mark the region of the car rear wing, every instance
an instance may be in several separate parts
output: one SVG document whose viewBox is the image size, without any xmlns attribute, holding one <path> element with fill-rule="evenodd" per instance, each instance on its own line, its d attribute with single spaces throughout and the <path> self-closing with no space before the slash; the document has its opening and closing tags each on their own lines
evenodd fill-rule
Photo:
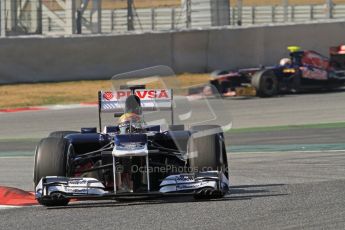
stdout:
<svg viewBox="0 0 345 230">
<path fill-rule="evenodd" d="M 174 124 L 173 111 L 173 89 L 133 89 L 135 90 L 127 89 L 123 89 L 115 91 L 99 91 L 98 94 L 99 121 L 100 130 L 102 130 L 102 124 L 101 113 L 113 113 L 116 118 L 124 114 L 125 106 L 125 102 L 127 97 L 133 94 L 139 97 L 141 102 L 142 111 L 171 111 L 171 123 Z"/>
</svg>

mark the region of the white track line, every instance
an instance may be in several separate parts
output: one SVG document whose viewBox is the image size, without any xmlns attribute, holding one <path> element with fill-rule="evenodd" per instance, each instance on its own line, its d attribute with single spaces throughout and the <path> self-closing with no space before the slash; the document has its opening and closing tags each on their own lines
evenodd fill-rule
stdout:
<svg viewBox="0 0 345 230">
<path fill-rule="evenodd" d="M 83 103 L 79 104 L 61 104 L 53 105 L 39 106 L 35 106 L 27 108 L 23 108 L 23 110 L 6 112 L 7 111 L 1 111 L 0 114 L 18 113 L 21 112 L 40 112 L 50 110 L 64 110 L 71 109 L 86 108 L 90 108 L 97 107 L 97 102 L 96 104 L 92 103 Z M 29 108 L 36 108 L 39 110 L 32 110 Z"/>
<path fill-rule="evenodd" d="M 69 104 L 65 105 L 59 105 L 45 106 L 41 106 L 47 110 L 62 110 L 71 109 L 84 108 L 88 108 L 97 107 L 97 103 L 96 105 L 92 104 L 72 104 L 68 105 Z"/>
<path fill-rule="evenodd" d="M 19 158 L 30 159 L 34 157 L 34 155 L 32 156 L 3 156 L 3 158 L 0 154 L 0 159 L 8 159 Z"/>
<path fill-rule="evenodd" d="M 264 151 L 242 152 L 234 152 L 228 151 L 227 153 L 232 155 L 237 154 L 239 155 L 244 153 L 247 154 L 252 154 L 250 153 L 258 154 L 262 154 L 273 153 L 273 154 L 278 152 L 281 153 L 325 153 L 329 152 L 330 153 L 334 152 L 334 153 L 338 152 L 342 153 L 343 151 L 345 154 L 345 150 L 309 150 L 305 151 L 301 150 L 293 150 L 289 151 L 283 150 L 285 151 L 277 150 L 275 151 Z"/>
<path fill-rule="evenodd" d="M 17 208 L 21 208 L 25 206 L 18 206 L 4 205 L 0 205 L 0 210 L 12 209 Z"/>
</svg>

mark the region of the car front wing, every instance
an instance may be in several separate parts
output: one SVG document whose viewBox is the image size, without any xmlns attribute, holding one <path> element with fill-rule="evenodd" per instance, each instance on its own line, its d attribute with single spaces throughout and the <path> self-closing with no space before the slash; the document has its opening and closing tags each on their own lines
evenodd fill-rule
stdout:
<svg viewBox="0 0 345 230">
<path fill-rule="evenodd" d="M 204 172 L 189 174 L 180 174 L 168 176 L 161 182 L 159 191 L 142 192 L 140 193 L 130 192 L 120 193 L 106 190 L 103 184 L 99 180 L 92 178 L 71 178 L 55 176 L 51 176 L 43 177 L 35 189 L 35 196 L 37 200 L 44 199 L 67 199 L 90 200 L 98 200 L 115 199 L 125 197 L 158 197 L 177 196 L 194 195 L 195 198 L 219 198 L 225 195 L 229 190 L 229 182 L 225 175 L 221 172 L 215 171 Z"/>
</svg>

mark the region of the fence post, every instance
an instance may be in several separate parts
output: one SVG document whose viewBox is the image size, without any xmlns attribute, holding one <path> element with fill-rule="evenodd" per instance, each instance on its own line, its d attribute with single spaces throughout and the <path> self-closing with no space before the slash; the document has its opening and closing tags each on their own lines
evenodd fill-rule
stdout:
<svg viewBox="0 0 345 230">
<path fill-rule="evenodd" d="M 310 20 L 313 20 L 314 18 L 314 5 L 310 5 Z"/>
<path fill-rule="evenodd" d="M 151 11 L 151 30 L 154 31 L 155 29 L 155 8 L 152 8 Z"/>
<path fill-rule="evenodd" d="M 35 31 L 35 33 L 40 34 L 42 33 L 42 5 L 41 0 L 31 0 L 31 31 Z"/>
<path fill-rule="evenodd" d="M 284 11 L 283 9 L 284 13 L 284 21 L 287 22 L 288 20 L 288 9 L 289 5 L 288 0 L 283 0 L 283 5 Z"/>
<path fill-rule="evenodd" d="M 91 26 L 92 33 L 101 33 L 102 23 L 102 10 L 101 8 L 102 0 L 93 0 L 91 15 L 91 22 L 92 28 Z"/>
<path fill-rule="evenodd" d="M 236 23 L 236 11 L 235 7 L 232 7 L 232 25 L 235 25 Z"/>
<path fill-rule="evenodd" d="M 47 19 L 48 23 L 47 21 L 47 31 L 50 32 L 52 31 L 52 20 L 49 16 Z"/>
<path fill-rule="evenodd" d="M 333 18 L 333 1 L 331 0 L 326 0 L 326 17 L 330 19 Z"/>
<path fill-rule="evenodd" d="M 42 0 L 38 0 L 38 4 L 37 8 L 38 14 L 37 14 L 38 16 L 37 21 L 38 19 L 37 29 L 37 33 L 39 34 L 43 34 L 43 15 L 42 4 Z"/>
<path fill-rule="evenodd" d="M 127 30 L 130 31 L 134 30 L 134 23 L 133 6 L 133 0 L 127 0 Z"/>
<path fill-rule="evenodd" d="M 5 10 L 5 0 L 0 0 L 0 37 L 5 37 L 6 35 L 6 24 L 5 19 L 6 21 Z"/>
<path fill-rule="evenodd" d="M 255 16 L 256 18 L 255 11 L 256 9 L 254 5 L 253 7 L 252 5 L 251 10 L 252 24 L 255 24 Z"/>
<path fill-rule="evenodd" d="M 237 15 L 237 25 L 241 26 L 242 24 L 242 12 L 243 8 L 242 10 L 243 7 L 242 0 L 237 0 L 237 12 L 238 10 Z"/>
<path fill-rule="evenodd" d="M 78 9 L 77 11 L 76 24 L 76 33 L 78 34 L 82 34 L 82 14 L 83 16 L 82 10 Z"/>
<path fill-rule="evenodd" d="M 115 9 L 111 11 L 111 31 L 114 31 L 115 29 L 115 22 L 116 14 L 116 10 Z"/>
<path fill-rule="evenodd" d="M 295 12 L 295 8 L 292 4 L 291 9 L 291 18 L 290 19 L 293 23 L 295 20 L 295 14 L 294 10 Z"/>
<path fill-rule="evenodd" d="M 172 8 L 171 15 L 171 29 L 174 30 L 175 28 L 175 16 L 176 12 L 175 8 Z"/>
<path fill-rule="evenodd" d="M 271 7 L 271 22 L 274 23 L 275 21 L 275 7 L 273 4 Z"/>
<path fill-rule="evenodd" d="M 9 31 L 10 30 L 11 32 L 15 32 L 17 28 L 17 1 L 12 1 L 14 0 L 7 1 L 5 0 L 6 7 L 4 8 L 6 9 L 5 14 L 7 16 L 6 19 L 6 25 Z"/>
<path fill-rule="evenodd" d="M 66 17 L 65 33 L 68 34 L 73 34 L 75 33 L 76 25 L 76 5 L 74 0 L 66 0 L 65 5 L 66 3 L 66 10 L 65 8 L 66 15 L 65 13 Z"/>
<path fill-rule="evenodd" d="M 192 14 L 191 5 L 191 0 L 186 0 L 186 26 L 187 28 L 191 28 L 191 21 L 192 19 L 191 20 L 192 15 L 190 14 Z"/>
</svg>

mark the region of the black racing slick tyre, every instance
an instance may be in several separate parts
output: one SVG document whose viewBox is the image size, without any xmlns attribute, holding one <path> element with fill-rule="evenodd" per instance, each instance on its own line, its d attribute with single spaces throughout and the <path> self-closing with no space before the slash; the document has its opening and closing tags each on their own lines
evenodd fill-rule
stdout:
<svg viewBox="0 0 345 230">
<path fill-rule="evenodd" d="M 66 171 L 67 161 L 68 155 L 69 141 L 63 138 L 52 137 L 48 137 L 41 140 L 36 148 L 35 156 L 34 175 L 34 181 L 35 189 L 42 177 L 49 176 L 66 176 Z M 55 199 L 38 199 L 38 201 L 41 205 L 48 206 L 63 206 L 68 204 L 69 200 L 62 197 Z"/>
<path fill-rule="evenodd" d="M 201 125 L 199 126 L 193 126 L 190 130 L 192 134 L 188 142 L 187 151 L 188 152 L 189 164 L 192 170 L 203 171 L 215 170 L 222 171 L 228 179 L 228 165 L 224 140 L 224 136 L 221 127 L 216 125 Z"/>
<path fill-rule="evenodd" d="M 71 134 L 80 133 L 77 131 L 55 131 L 51 133 L 50 132 L 49 137 L 63 138 L 68 135 Z"/>
<path fill-rule="evenodd" d="M 272 70 L 264 70 L 256 72 L 252 77 L 251 82 L 252 86 L 256 89 L 258 97 L 270 97 L 275 96 L 278 92 L 278 82 L 277 78 Z"/>
</svg>

